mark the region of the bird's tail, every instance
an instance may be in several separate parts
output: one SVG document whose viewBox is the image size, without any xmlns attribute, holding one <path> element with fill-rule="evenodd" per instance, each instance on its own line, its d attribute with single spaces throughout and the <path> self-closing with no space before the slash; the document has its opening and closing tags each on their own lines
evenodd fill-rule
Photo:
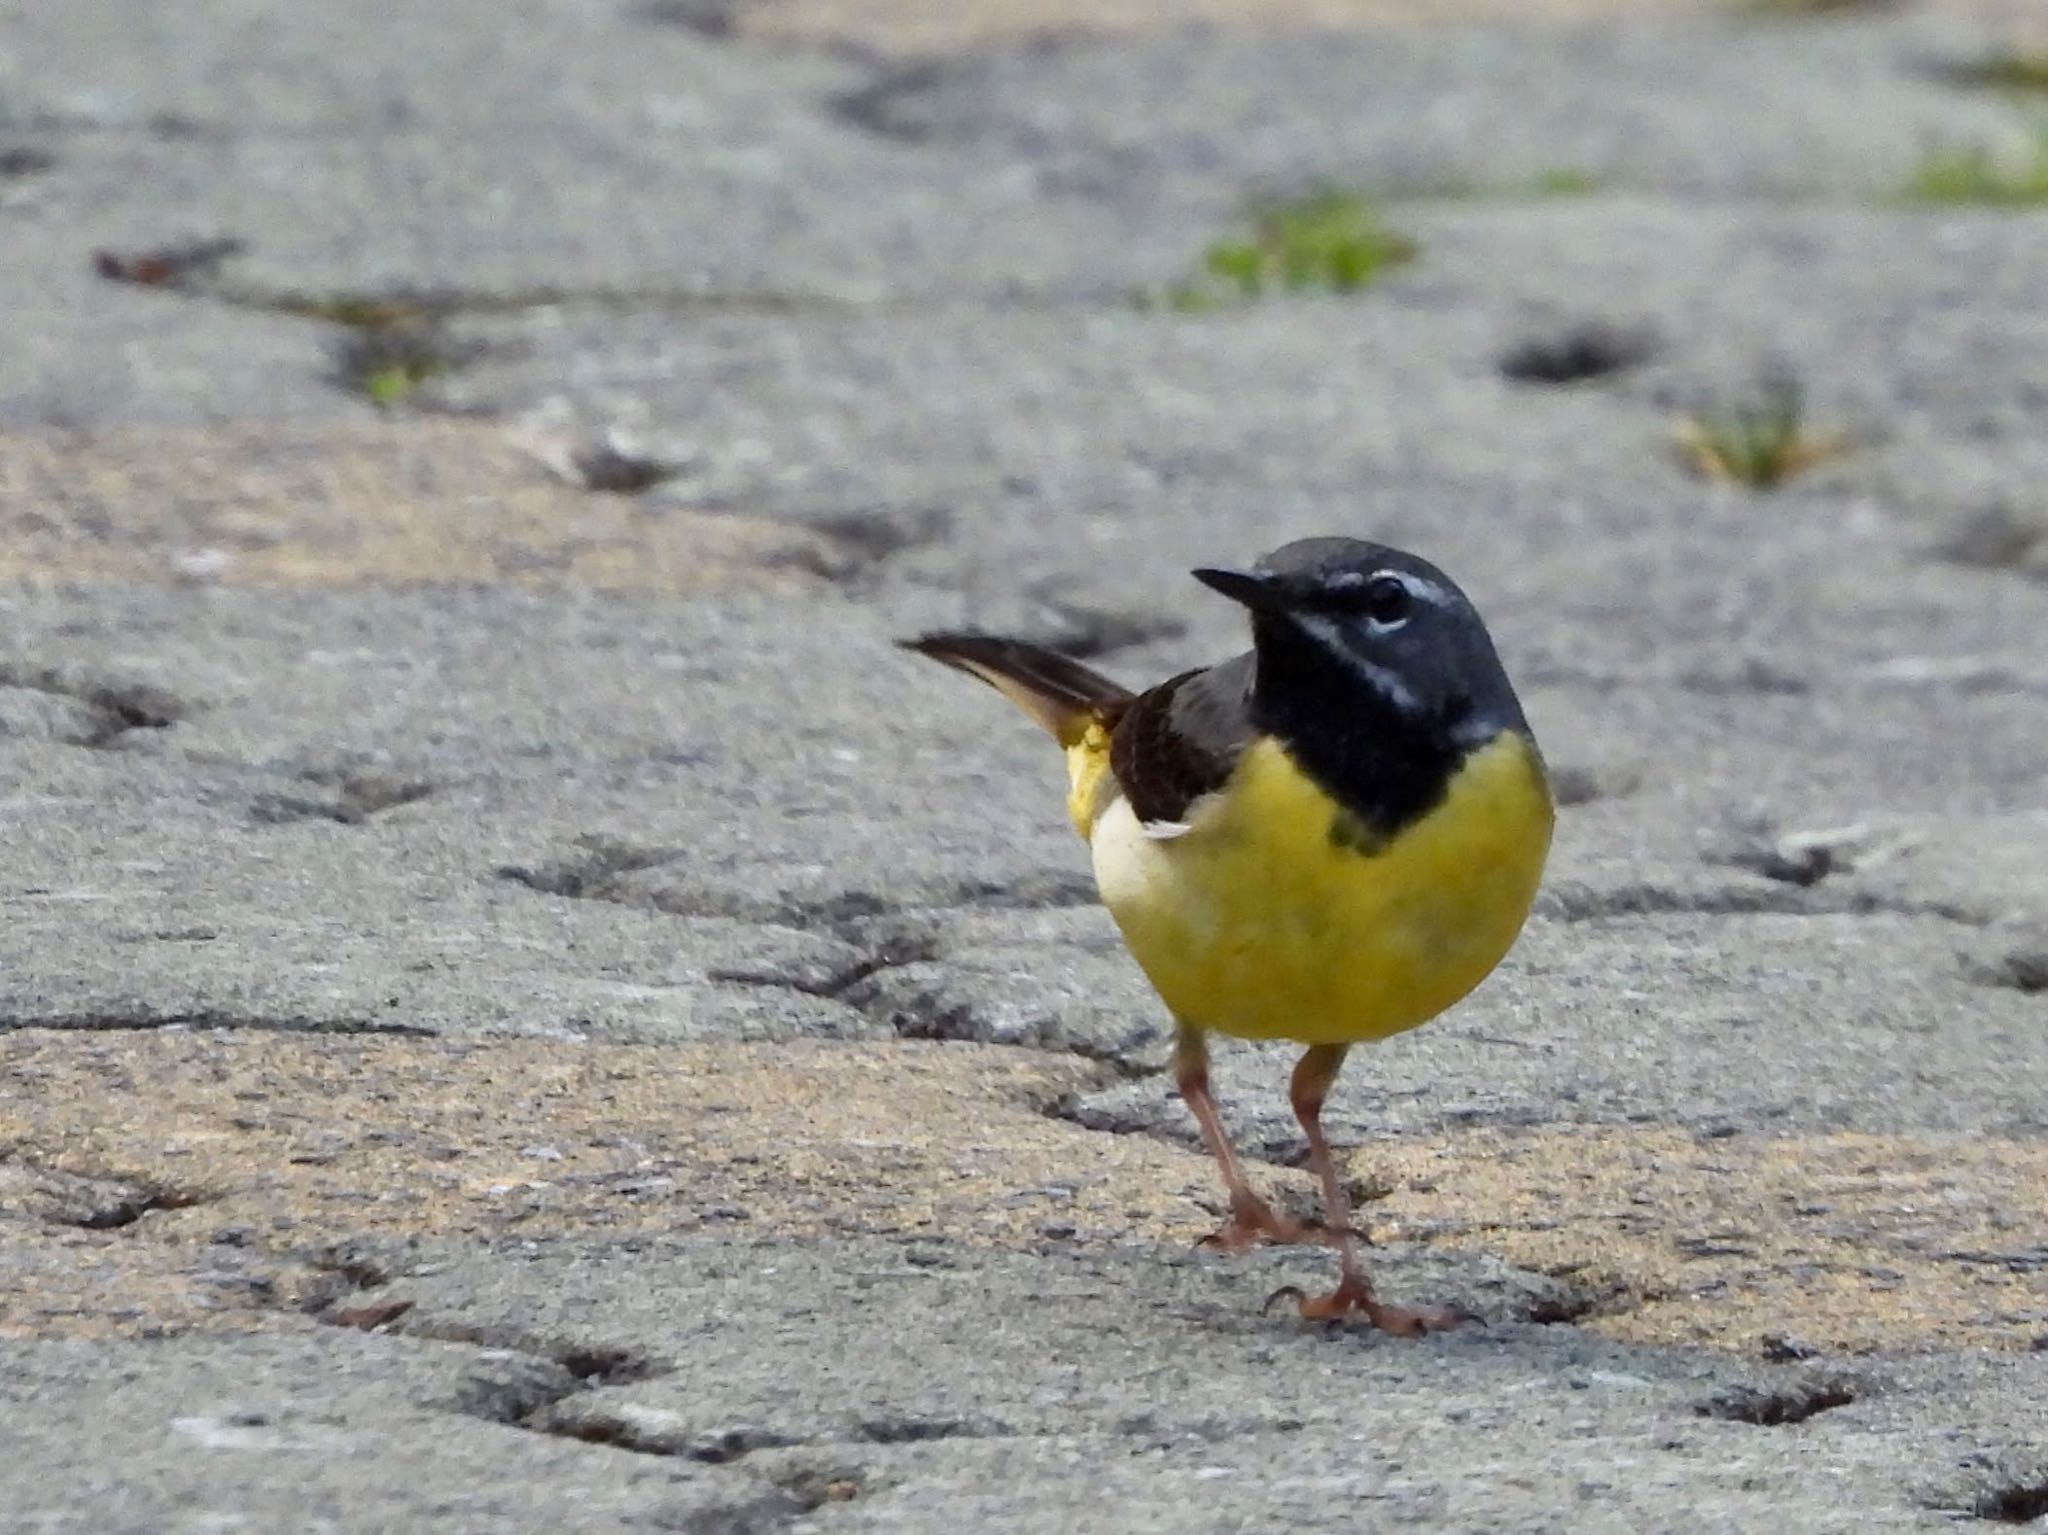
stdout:
<svg viewBox="0 0 2048 1535">
<path fill-rule="evenodd" d="M 968 673 L 994 687 L 1068 748 L 1079 743 L 1092 723 L 1111 728 L 1135 694 L 1114 681 L 1058 653 L 1029 642 L 973 633 L 932 633 L 901 642 L 902 647 Z"/>
</svg>

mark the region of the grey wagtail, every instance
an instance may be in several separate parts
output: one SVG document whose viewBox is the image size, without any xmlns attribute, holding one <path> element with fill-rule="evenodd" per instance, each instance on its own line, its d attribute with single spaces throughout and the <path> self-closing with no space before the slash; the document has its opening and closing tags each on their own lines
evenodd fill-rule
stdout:
<svg viewBox="0 0 2048 1535">
<path fill-rule="evenodd" d="M 1430 562 L 1391 547 L 1345 538 L 1314 538 L 1284 545 L 1249 569 L 1195 569 L 1193 576 L 1250 611 L 1252 651 L 1135 693 L 1077 662 L 1026 642 L 971 633 L 931 633 L 904 645 L 990 683 L 1057 738 L 1068 760 L 1070 817 L 1090 846 L 1098 889 L 1134 957 L 1177 1020 L 1176 1081 L 1228 1186 L 1230 1216 L 1211 1242 L 1229 1249 L 1319 1235 L 1279 1215 L 1246 1181 L 1209 1088 L 1206 1034 L 1295 1041 L 1308 1047 L 1291 1076 L 1291 1096 L 1324 1197 L 1324 1237 L 1340 1248 L 1340 1283 L 1326 1296 L 1295 1295 L 1305 1318 L 1350 1319 L 1406 1336 L 1456 1324 L 1456 1315 L 1380 1303 L 1363 1269 L 1320 1113 L 1350 1047 L 1417 1027 L 1458 1002 L 1495 968 L 1524 926 L 1548 854 L 1554 811 L 1542 758 L 1484 624 L 1466 595 Z"/>
</svg>

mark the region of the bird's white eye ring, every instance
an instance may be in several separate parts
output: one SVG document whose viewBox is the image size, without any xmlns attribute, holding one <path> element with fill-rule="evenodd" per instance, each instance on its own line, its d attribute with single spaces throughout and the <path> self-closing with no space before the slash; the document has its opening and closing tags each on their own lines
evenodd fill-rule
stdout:
<svg viewBox="0 0 2048 1535">
<path fill-rule="evenodd" d="M 1368 618 L 1377 624 L 1392 626 L 1405 620 L 1411 614 L 1413 595 L 1408 586 L 1399 576 L 1382 572 L 1365 584 L 1361 605 Z"/>
</svg>

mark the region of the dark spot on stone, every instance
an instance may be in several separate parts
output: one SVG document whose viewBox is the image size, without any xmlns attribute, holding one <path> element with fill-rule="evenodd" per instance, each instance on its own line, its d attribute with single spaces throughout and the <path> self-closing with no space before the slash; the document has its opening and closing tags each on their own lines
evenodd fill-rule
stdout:
<svg viewBox="0 0 2048 1535">
<path fill-rule="evenodd" d="M 598 492 L 625 495 L 638 494 L 676 477 L 686 465 L 651 453 L 635 451 L 608 440 L 584 445 L 571 451 L 568 463 L 585 488 Z"/>
<path fill-rule="evenodd" d="M 933 904 L 1000 909 L 1072 908 L 1097 904 L 1098 896 L 1091 874 L 1065 867 L 1034 870 L 1009 880 L 961 886 L 953 899 Z"/>
<path fill-rule="evenodd" d="M 614 1385 L 647 1379 L 664 1372 L 665 1366 L 639 1350 L 617 1345 L 572 1345 L 550 1350 L 551 1355 L 578 1380 L 606 1385 Z"/>
<path fill-rule="evenodd" d="M 1990 954 L 1966 956 L 1963 967 L 1968 978 L 1986 986 L 2015 990 L 2027 995 L 2048 994 L 2048 938 Z"/>
<path fill-rule="evenodd" d="M 1641 771 L 1634 766 L 1615 764 L 1562 764 L 1551 767 L 1549 775 L 1554 802 L 1560 807 L 1572 807 L 1604 799 L 1620 798 L 1632 793 L 1641 785 Z"/>
<path fill-rule="evenodd" d="M 926 1442 L 944 1439 L 986 1437 L 995 1432 L 991 1427 L 956 1418 L 931 1418 L 912 1415 L 887 1415 L 864 1419 L 855 1426 L 854 1433 L 859 1439 L 876 1444 L 893 1444 Z"/>
<path fill-rule="evenodd" d="M 573 1341 L 531 1334 L 516 1328 L 432 1318 L 411 1322 L 404 1330 L 408 1336 L 525 1354 L 556 1367 L 582 1387 L 632 1383 L 665 1374 L 671 1367 L 666 1363 L 630 1346 Z"/>
<path fill-rule="evenodd" d="M 905 508 L 877 507 L 851 509 L 805 518 L 802 525 L 830 540 L 844 557 L 840 568 L 825 573 L 842 580 L 869 575 L 883 563 L 912 551 L 944 543 L 953 529 L 953 513 L 937 505 Z"/>
<path fill-rule="evenodd" d="M 148 134 L 157 139 L 174 142 L 208 141 L 225 142 L 237 136 L 237 130 L 224 123 L 210 121 L 182 113 L 167 111 L 149 115 L 143 126 Z"/>
<path fill-rule="evenodd" d="M 244 241 L 234 236 L 190 241 L 133 253 L 99 250 L 93 256 L 94 269 L 107 280 L 145 286 L 170 286 L 211 274 L 221 263 L 247 249 Z"/>
<path fill-rule="evenodd" d="M 61 666 L 35 666 L 0 661 L 0 686 L 72 701 L 77 707 L 73 717 L 59 723 L 49 734 L 68 743 L 97 749 L 115 746 L 131 731 L 163 729 L 175 723 L 186 711 L 178 701 L 152 684 L 95 677 Z"/>
<path fill-rule="evenodd" d="M 1951 562 L 1984 569 L 2013 570 L 2048 578 L 2048 501 L 2039 504 L 2000 501 L 1978 507 L 1961 517 L 1934 547 L 1935 555 Z"/>
<path fill-rule="evenodd" d="M 0 150 L 0 179 L 21 178 L 46 172 L 55 167 L 56 157 L 48 151 L 35 146 L 12 146 Z"/>
<path fill-rule="evenodd" d="M 640 19 L 651 24 L 679 27 L 704 37 L 725 38 L 735 34 L 739 18 L 749 0 L 648 0 L 634 12 Z"/>
<path fill-rule="evenodd" d="M 374 1288 L 388 1283 L 393 1276 L 394 1265 L 370 1249 L 368 1238 L 346 1238 L 329 1244 L 311 1256 L 312 1264 L 324 1272 L 332 1273 L 356 1288 Z"/>
<path fill-rule="evenodd" d="M 1676 678 L 1677 685 L 1689 690 L 1716 695 L 1762 694 L 1772 696 L 1801 696 L 1811 692 L 1812 686 L 1808 678 L 1784 669 L 1763 657 L 1749 656 L 1731 668 L 1690 670 Z"/>
<path fill-rule="evenodd" d="M 933 125 L 906 109 L 910 102 L 943 82 L 946 71 L 941 62 L 925 60 L 881 72 L 869 85 L 829 98 L 828 107 L 841 120 L 878 136 L 910 143 L 924 142 L 933 136 Z"/>
<path fill-rule="evenodd" d="M 577 856 L 533 867 L 507 865 L 496 869 L 497 876 L 544 894 L 580 899 L 612 899 L 616 880 L 625 875 L 654 867 L 674 857 L 673 851 L 634 847 L 599 837 L 581 838 L 582 852 Z"/>
<path fill-rule="evenodd" d="M 1730 860 L 1767 878 L 1806 888 L 1818 883 L 1836 870 L 1835 851 L 1826 846 L 1808 845 L 1794 848 L 1778 847 L 1753 848 L 1740 851 Z"/>
<path fill-rule="evenodd" d="M 1741 1385 L 1727 1389 L 1695 1405 L 1695 1412 L 1701 1416 L 1761 1426 L 1784 1426 L 1800 1423 L 1821 1413 L 1855 1402 L 1857 1393 L 1847 1383 L 1829 1379 L 1776 1390 Z"/>
<path fill-rule="evenodd" d="M 735 1426 L 699 1436 L 689 1444 L 686 1452 L 689 1459 L 709 1464 L 725 1464 L 760 1450 L 786 1447 L 799 1442 L 786 1435 L 767 1429 L 750 1426 Z"/>
<path fill-rule="evenodd" d="M 1711 1235 L 1679 1237 L 1672 1245 L 1678 1252 L 1691 1257 L 1724 1257 L 1751 1256 L 1755 1248 L 1741 1239 L 1748 1234 L 1736 1232 Z"/>
<path fill-rule="evenodd" d="M 149 1213 L 187 1208 L 202 1203 L 202 1196 L 146 1181 L 120 1178 L 82 1177 L 47 1172 L 41 1176 L 52 1181 L 46 1192 L 51 1196 L 44 1211 L 49 1219 L 88 1230 L 112 1230 L 132 1226 Z"/>
<path fill-rule="evenodd" d="M 1499 360 L 1500 373 L 1512 381 L 1556 385 L 1576 383 L 1613 374 L 1642 364 L 1654 356 L 1662 345 L 1655 331 L 1646 325 L 1627 326 L 1596 320 L 1574 324 L 1554 333 L 1523 340 L 1508 349 Z"/>
<path fill-rule="evenodd" d="M 1599 1309 L 1599 1297 L 1579 1287 L 1568 1285 L 1558 1291 L 1539 1294 L 1530 1299 L 1523 1314 L 1528 1322 L 1541 1325 L 1562 1325 L 1575 1323 L 1585 1319 Z"/>
<path fill-rule="evenodd" d="M 367 773 L 342 774 L 331 798 L 286 794 L 262 794 L 255 797 L 250 806 L 251 817 L 261 823 L 278 824 L 310 819 L 324 819 L 343 825 L 360 825 L 383 812 L 420 801 L 432 793 L 433 785 L 427 781 Z"/>
<path fill-rule="evenodd" d="M 1807 1360 L 1817 1357 L 1820 1351 L 1802 1340 L 1779 1334 L 1766 1334 L 1760 1341 L 1761 1351 L 1766 1359 L 1778 1362 L 1790 1362 Z"/>
<path fill-rule="evenodd" d="M 1990 1490 L 1978 1497 L 1969 1509 L 1971 1515 L 1982 1520 L 2012 1524 L 2026 1524 L 2048 1518 L 2048 1479 L 2015 1484 Z"/>
</svg>

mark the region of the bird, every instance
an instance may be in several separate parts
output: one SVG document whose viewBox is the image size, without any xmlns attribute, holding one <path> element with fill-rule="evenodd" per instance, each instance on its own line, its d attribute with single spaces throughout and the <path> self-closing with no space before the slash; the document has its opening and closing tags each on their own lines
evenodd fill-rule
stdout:
<svg viewBox="0 0 2048 1535">
<path fill-rule="evenodd" d="M 1288 543 L 1245 567 L 1199 567 L 1190 574 L 1249 616 L 1250 650 L 1137 691 L 1035 642 L 969 631 L 929 632 L 899 644 L 992 685 L 1052 736 L 1066 755 L 1069 818 L 1089 846 L 1097 889 L 1127 948 L 1175 1020 L 1174 1080 L 1224 1181 L 1229 1213 L 1209 1244 L 1234 1252 L 1264 1242 L 1327 1242 L 1338 1248 L 1338 1284 L 1325 1295 L 1287 1288 L 1301 1315 L 1415 1337 L 1468 1320 L 1450 1310 L 1389 1305 L 1371 1285 L 1321 1120 L 1325 1103 L 1351 1048 L 1408 1031 L 1444 1013 L 1492 973 L 1517 939 L 1535 899 L 1552 839 L 1555 808 L 1543 757 L 1489 632 L 1469 598 L 1441 569 L 1413 553 L 1353 537 L 1312 537 Z M 1288 1088 L 1324 1203 L 1321 1227 L 1283 1218 L 1247 1180 L 1210 1088 L 1210 1034 L 1303 1045 Z"/>
</svg>

